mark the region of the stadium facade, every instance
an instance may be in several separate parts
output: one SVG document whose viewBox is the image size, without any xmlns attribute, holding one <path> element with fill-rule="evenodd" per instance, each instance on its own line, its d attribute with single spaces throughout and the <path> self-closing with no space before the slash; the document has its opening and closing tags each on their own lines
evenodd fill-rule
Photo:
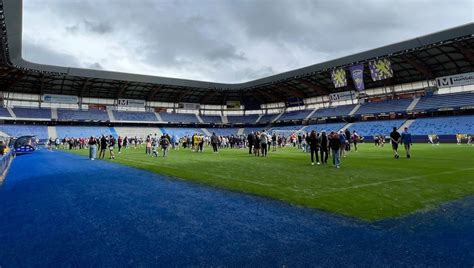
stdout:
<svg viewBox="0 0 474 268">
<path fill-rule="evenodd" d="M 440 115 L 467 115 L 469 123 L 474 106 L 474 87 L 473 83 L 474 61 L 474 24 L 472 23 L 413 39 L 260 79 L 237 84 L 227 84 L 56 66 L 28 62 L 22 58 L 22 1 L 4 0 L 0 8 L 2 29 L 0 68 L 0 119 L 7 123 L 43 123 L 50 125 L 69 123 L 89 124 L 93 122 L 123 126 L 129 124 L 138 125 L 149 124 L 159 127 L 171 125 L 201 126 L 243 126 L 277 124 L 296 124 L 298 129 L 309 123 L 341 123 L 360 124 L 369 119 L 386 119 L 401 120 L 397 127 L 410 125 L 413 118 Z M 361 67 L 357 78 L 352 69 Z"/>
</svg>

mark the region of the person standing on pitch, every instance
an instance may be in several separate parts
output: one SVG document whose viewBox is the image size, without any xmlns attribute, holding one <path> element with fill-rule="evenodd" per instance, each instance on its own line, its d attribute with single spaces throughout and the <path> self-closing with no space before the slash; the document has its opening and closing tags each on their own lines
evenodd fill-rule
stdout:
<svg viewBox="0 0 474 268">
<path fill-rule="evenodd" d="M 318 152 L 319 150 L 319 139 L 315 130 L 312 130 L 307 140 L 308 140 L 308 144 L 310 149 L 311 159 L 311 165 L 314 165 L 314 155 L 316 155 L 316 159 L 317 165 L 320 165 Z"/>
<path fill-rule="evenodd" d="M 93 136 L 91 136 L 88 143 L 89 147 L 89 156 L 90 160 L 94 160 L 96 158 L 97 148 L 97 141 L 95 137 Z"/>
<path fill-rule="evenodd" d="M 249 150 L 249 154 L 252 154 L 252 150 L 255 144 L 255 135 L 253 131 L 252 132 L 248 134 L 247 139 Z"/>
<path fill-rule="evenodd" d="M 106 139 L 105 135 L 102 135 L 101 139 L 100 140 L 100 149 L 99 158 L 104 159 L 105 157 L 105 155 L 107 147 L 107 137 Z"/>
<path fill-rule="evenodd" d="M 408 127 L 406 127 L 405 126 L 404 131 L 401 136 L 401 141 L 404 145 L 404 146 L 406 153 L 406 157 L 409 158 L 411 157 L 411 153 L 410 151 L 412 143 L 412 139 L 411 135 L 408 131 Z"/>
<path fill-rule="evenodd" d="M 329 138 L 329 147 L 330 147 L 332 151 L 333 161 L 333 166 L 337 168 L 341 167 L 340 166 L 340 150 L 344 149 L 340 147 L 342 147 L 341 139 L 337 133 L 337 132 L 332 131 Z"/>
<path fill-rule="evenodd" d="M 320 140 L 319 145 L 320 143 L 320 153 L 321 161 L 323 164 L 327 164 L 328 154 L 328 138 L 325 131 L 324 130 L 322 130 L 319 138 Z"/>
<path fill-rule="evenodd" d="M 401 136 L 399 132 L 398 132 L 396 127 L 393 127 L 393 131 L 390 133 L 390 137 L 393 151 L 394 155 L 394 158 L 398 159 L 399 158 L 398 149 L 398 144 L 399 146 Z"/>
<path fill-rule="evenodd" d="M 268 148 L 267 146 L 268 142 L 268 138 L 267 133 L 263 130 L 260 136 L 260 141 L 261 155 L 262 157 L 266 157 L 267 156 Z"/>
<path fill-rule="evenodd" d="M 218 136 L 214 133 L 212 133 L 211 139 L 210 139 L 213 150 L 214 153 L 218 153 L 218 146 L 219 140 Z"/>
<path fill-rule="evenodd" d="M 170 144 L 169 138 L 165 135 L 162 135 L 160 139 L 159 144 L 161 145 L 163 152 L 163 157 L 166 157 L 167 155 L 168 148 Z"/>
</svg>

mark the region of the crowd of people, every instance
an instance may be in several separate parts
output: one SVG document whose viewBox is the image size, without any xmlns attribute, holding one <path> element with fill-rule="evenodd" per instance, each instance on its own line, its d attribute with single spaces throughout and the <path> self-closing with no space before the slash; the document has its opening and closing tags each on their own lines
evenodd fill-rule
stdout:
<svg viewBox="0 0 474 268">
<path fill-rule="evenodd" d="M 258 157 L 267 157 L 270 152 L 275 152 L 279 148 L 293 146 L 309 154 L 311 165 L 327 165 L 328 158 L 332 155 L 332 163 L 335 168 L 340 168 L 342 159 L 351 150 L 358 151 L 357 145 L 364 140 L 355 130 L 346 129 L 338 131 L 322 131 L 313 130 L 309 133 L 303 132 L 295 132 L 286 136 L 278 131 L 268 132 L 264 130 L 251 132 L 246 135 L 218 135 L 214 133 L 208 137 L 199 132 L 181 137 L 167 134 L 160 135 L 156 134 L 149 134 L 145 138 L 137 137 L 115 137 L 111 135 L 102 135 L 102 137 L 49 139 L 48 144 L 49 148 L 78 149 L 89 149 L 89 157 L 92 161 L 97 158 L 104 159 L 108 151 L 108 159 L 116 159 L 115 150 L 117 147 L 119 155 L 124 149 L 134 148 L 135 149 L 145 147 L 145 154 L 151 157 L 167 157 L 170 149 L 175 150 L 180 148 L 189 149 L 193 152 L 202 152 L 206 146 L 210 147 L 214 153 L 218 153 L 221 148 L 240 149 L 248 149 L 248 154 Z M 394 158 L 399 159 L 398 145 L 403 145 L 407 158 L 411 158 L 412 138 L 406 127 L 400 134 L 395 126 L 389 136 L 389 140 L 392 147 Z M 376 147 L 383 147 L 386 141 L 386 135 L 374 135 L 374 142 Z M 439 141 L 430 134 L 429 141 L 433 144 Z M 472 144 L 472 136 L 468 135 L 468 144 Z"/>
</svg>

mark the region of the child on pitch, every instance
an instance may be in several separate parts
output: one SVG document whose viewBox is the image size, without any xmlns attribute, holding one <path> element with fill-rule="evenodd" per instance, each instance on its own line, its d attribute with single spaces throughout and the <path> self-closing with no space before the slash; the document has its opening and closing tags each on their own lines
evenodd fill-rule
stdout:
<svg viewBox="0 0 474 268">
<path fill-rule="evenodd" d="M 158 157 L 159 143 L 159 142 L 155 140 L 154 142 L 153 140 L 152 147 L 152 157 Z"/>
</svg>

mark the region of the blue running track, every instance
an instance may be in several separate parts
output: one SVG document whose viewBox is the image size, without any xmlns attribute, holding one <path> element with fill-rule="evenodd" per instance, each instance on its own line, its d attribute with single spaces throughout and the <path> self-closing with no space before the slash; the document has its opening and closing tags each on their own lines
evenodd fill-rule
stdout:
<svg viewBox="0 0 474 268">
<path fill-rule="evenodd" d="M 284 267 L 333 266 L 399 266 L 474 267 L 474 196 L 446 204 L 435 210 L 414 214 L 404 218 L 368 223 L 315 210 L 296 207 L 272 200 L 212 188 L 174 179 L 104 161 L 90 161 L 80 156 L 59 152 L 38 151 L 34 154 L 17 157 L 0 191 L 0 267 L 72 267 L 177 266 Z"/>
</svg>

